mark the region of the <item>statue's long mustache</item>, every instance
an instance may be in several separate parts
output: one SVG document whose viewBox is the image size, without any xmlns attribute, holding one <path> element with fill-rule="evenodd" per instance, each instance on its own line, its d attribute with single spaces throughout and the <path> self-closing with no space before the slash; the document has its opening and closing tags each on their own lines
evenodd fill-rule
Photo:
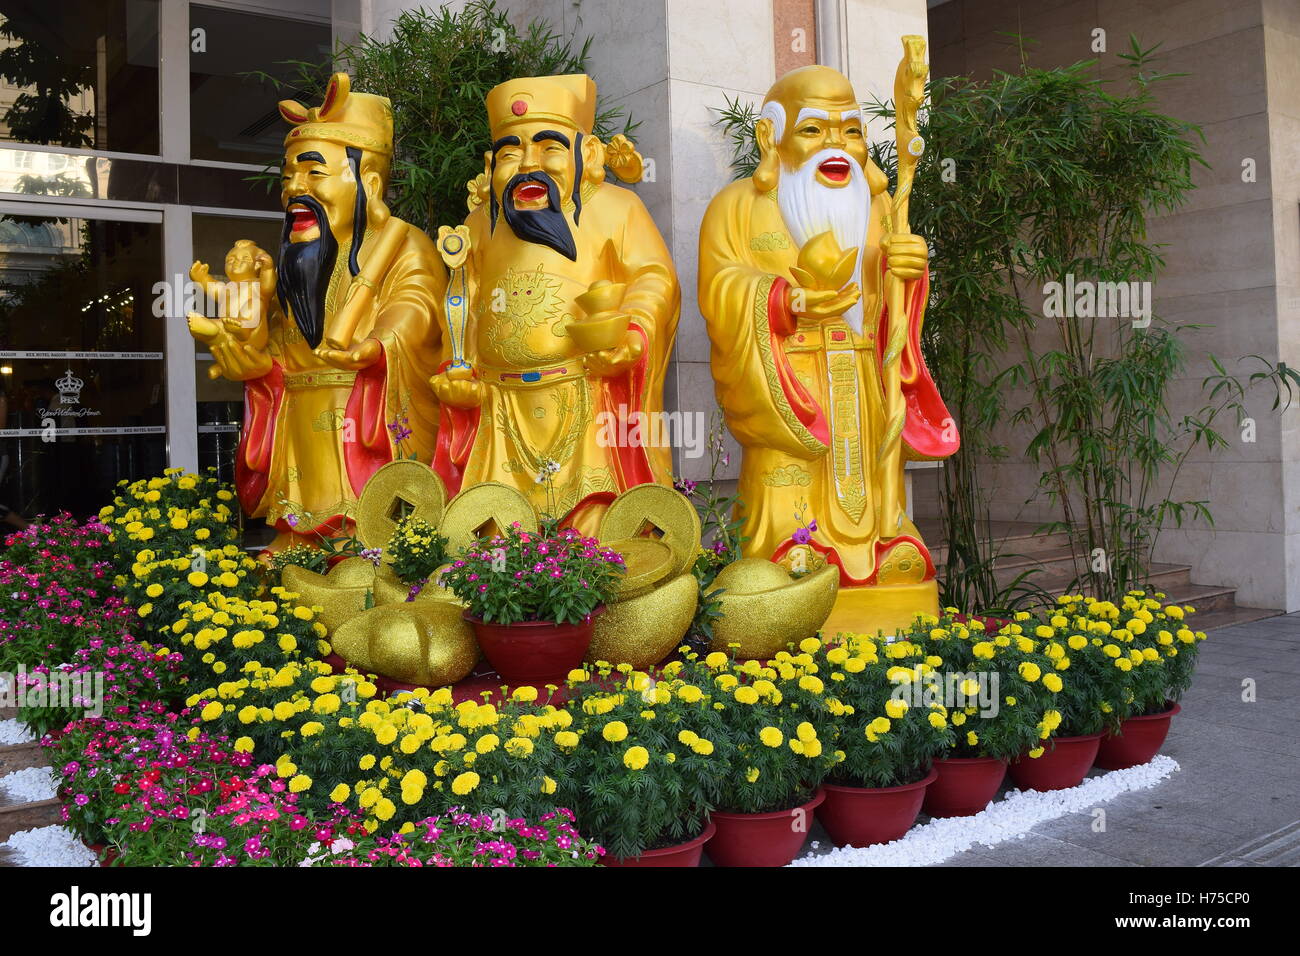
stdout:
<svg viewBox="0 0 1300 956">
<path fill-rule="evenodd" d="M 577 257 L 576 244 L 571 230 L 562 210 L 558 186 L 552 177 L 542 171 L 517 174 L 509 180 L 502 192 L 501 211 L 507 224 L 515 234 L 526 241 L 545 245 L 574 262 Z M 517 186 L 528 182 L 536 182 L 546 186 L 548 195 L 548 205 L 545 209 L 518 210 L 511 199 Z"/>
<path fill-rule="evenodd" d="M 281 241 L 279 261 L 277 267 L 277 296 L 283 311 L 291 315 L 304 338 L 313 349 L 318 347 L 323 337 L 326 295 L 338 255 L 338 244 L 330 227 L 328 215 L 322 205 L 310 195 L 293 197 L 286 205 L 286 211 L 298 205 L 307 208 L 316 216 L 319 238 L 305 242 L 290 242 L 293 216 L 287 211 Z"/>
</svg>

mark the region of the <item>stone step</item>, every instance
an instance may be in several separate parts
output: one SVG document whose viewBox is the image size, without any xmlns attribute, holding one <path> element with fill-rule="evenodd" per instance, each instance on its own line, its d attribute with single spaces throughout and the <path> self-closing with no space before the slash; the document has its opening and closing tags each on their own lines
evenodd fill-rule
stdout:
<svg viewBox="0 0 1300 956">
<path fill-rule="evenodd" d="M 1000 561 L 1014 560 L 1023 556 L 1036 555 L 1068 548 L 1069 538 L 1065 532 L 1042 533 L 1038 530 L 1040 526 L 1030 522 L 1006 521 L 991 521 L 987 529 L 1001 556 Z M 937 566 L 942 565 L 947 558 L 947 546 L 943 539 L 941 522 L 936 518 L 927 519 L 923 518 L 915 521 L 923 539 L 931 548 L 932 556 Z"/>
<path fill-rule="evenodd" d="M 49 762 L 46 751 L 36 741 L 19 744 L 0 746 L 0 777 L 30 767 L 48 766 Z"/>
<path fill-rule="evenodd" d="M 57 798 L 14 805 L 0 806 L 0 843 L 5 841 L 14 834 L 21 831 L 60 824 L 60 803 Z"/>
<path fill-rule="evenodd" d="M 1283 615 L 1285 612 L 1275 609 L 1266 609 L 1234 605 L 1228 608 L 1213 610 L 1203 615 L 1199 613 L 1190 617 L 1189 622 L 1194 629 L 1207 632 L 1222 628 Z"/>
</svg>

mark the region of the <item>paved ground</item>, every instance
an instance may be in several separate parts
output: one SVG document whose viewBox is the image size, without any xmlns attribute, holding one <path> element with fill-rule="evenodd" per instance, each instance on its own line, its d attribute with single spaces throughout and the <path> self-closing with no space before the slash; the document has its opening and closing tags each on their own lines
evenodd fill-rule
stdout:
<svg viewBox="0 0 1300 956">
<path fill-rule="evenodd" d="M 1126 794 L 1106 803 L 1106 832 L 1093 832 L 1091 814 L 1073 814 L 1038 826 L 1026 839 L 965 852 L 944 864 L 960 866 L 1162 866 L 1175 865 L 1300 866 L 1300 613 L 1212 631 L 1201 647 L 1197 674 L 1162 752 L 1178 761 L 1183 769 L 1152 789 Z M 1254 681 L 1256 701 L 1243 702 L 1244 680 Z"/>
</svg>

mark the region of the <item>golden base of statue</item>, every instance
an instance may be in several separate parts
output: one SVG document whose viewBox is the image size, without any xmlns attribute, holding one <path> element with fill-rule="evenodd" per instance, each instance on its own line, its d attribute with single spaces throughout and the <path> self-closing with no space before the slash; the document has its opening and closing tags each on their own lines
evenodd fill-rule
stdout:
<svg viewBox="0 0 1300 956">
<path fill-rule="evenodd" d="M 823 636 L 833 637 L 840 633 L 893 635 L 911 626 L 919 614 L 939 615 L 939 600 L 937 582 L 932 579 L 914 583 L 840 588 L 830 614 L 821 628 Z"/>
</svg>

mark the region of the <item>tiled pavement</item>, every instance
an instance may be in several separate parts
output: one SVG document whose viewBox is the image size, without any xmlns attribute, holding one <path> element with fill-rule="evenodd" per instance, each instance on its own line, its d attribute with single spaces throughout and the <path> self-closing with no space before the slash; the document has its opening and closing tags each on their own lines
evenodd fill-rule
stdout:
<svg viewBox="0 0 1300 956">
<path fill-rule="evenodd" d="M 1162 866 L 1173 865 L 1300 866 L 1300 613 L 1296 613 L 1212 631 L 1201 646 L 1197 673 L 1161 752 L 1178 761 L 1182 770 L 1151 789 L 1124 794 L 1105 804 L 1105 832 L 1094 832 L 1091 813 L 1075 813 L 1040 825 L 1023 839 L 961 853 L 943 864 L 957 866 Z M 1254 682 L 1255 701 L 1243 701 L 1247 681 Z"/>
</svg>

